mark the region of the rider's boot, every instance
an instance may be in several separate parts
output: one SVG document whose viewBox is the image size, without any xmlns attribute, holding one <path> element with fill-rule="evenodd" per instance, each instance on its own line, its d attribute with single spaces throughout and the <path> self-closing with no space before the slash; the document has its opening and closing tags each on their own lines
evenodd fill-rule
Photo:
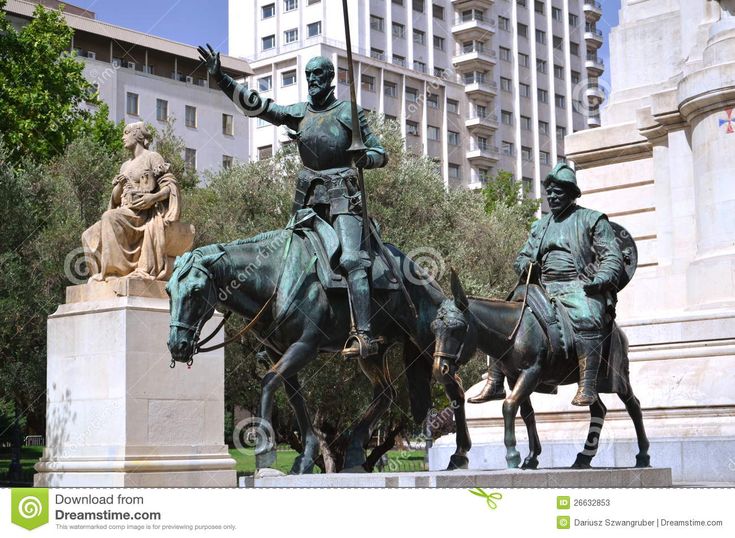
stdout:
<svg viewBox="0 0 735 538">
<path fill-rule="evenodd" d="M 348 291 L 353 312 L 355 325 L 345 344 L 342 354 L 343 358 L 365 358 L 378 353 L 378 347 L 381 340 L 372 338 L 371 333 L 371 300 L 369 283 L 366 268 L 358 268 L 348 273 L 347 279 L 348 285 Z"/>
<path fill-rule="evenodd" d="M 478 395 L 468 399 L 468 403 L 483 403 L 494 400 L 503 400 L 507 397 L 504 388 L 504 375 L 501 370 L 497 360 L 491 358 L 486 383 Z"/>
<path fill-rule="evenodd" d="M 579 379 L 578 390 L 574 398 L 571 403 L 576 406 L 588 406 L 593 404 L 598 398 L 597 387 L 597 377 L 601 361 L 602 353 L 603 341 L 600 336 L 578 335 L 577 339 L 579 352 Z"/>
</svg>

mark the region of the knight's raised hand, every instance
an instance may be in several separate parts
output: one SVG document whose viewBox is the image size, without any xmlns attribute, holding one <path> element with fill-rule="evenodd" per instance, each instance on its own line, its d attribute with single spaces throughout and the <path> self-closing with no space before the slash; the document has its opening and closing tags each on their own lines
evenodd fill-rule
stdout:
<svg viewBox="0 0 735 538">
<path fill-rule="evenodd" d="M 206 64 L 209 74 L 219 81 L 223 77 L 223 73 L 221 69 L 220 53 L 214 50 L 210 44 L 206 44 L 206 48 L 202 46 L 198 46 L 197 49 L 201 58 Z"/>
</svg>

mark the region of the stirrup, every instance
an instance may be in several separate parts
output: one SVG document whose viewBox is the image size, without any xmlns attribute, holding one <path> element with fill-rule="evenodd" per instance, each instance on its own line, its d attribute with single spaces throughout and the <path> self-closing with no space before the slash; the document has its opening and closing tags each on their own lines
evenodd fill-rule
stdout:
<svg viewBox="0 0 735 538">
<path fill-rule="evenodd" d="M 354 358 L 363 358 L 363 359 L 378 353 L 378 345 L 384 342 L 382 337 L 372 338 L 369 334 L 359 332 L 350 334 L 342 351 L 342 356 L 347 359 Z"/>
<path fill-rule="evenodd" d="M 572 405 L 579 406 L 589 406 L 597 401 L 599 397 L 597 391 L 593 389 L 588 390 L 587 387 L 579 386 L 576 394 L 571 403 Z"/>
</svg>

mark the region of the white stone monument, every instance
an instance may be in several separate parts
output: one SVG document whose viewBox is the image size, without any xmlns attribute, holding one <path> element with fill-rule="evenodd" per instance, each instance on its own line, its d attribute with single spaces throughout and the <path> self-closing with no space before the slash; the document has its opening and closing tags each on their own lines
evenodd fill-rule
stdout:
<svg viewBox="0 0 735 538">
<path fill-rule="evenodd" d="M 620 24 L 610 32 L 612 94 L 602 114 L 602 127 L 569 135 L 565 142 L 568 159 L 576 164 L 583 206 L 601 210 L 628 229 L 636 239 L 640 259 L 635 279 L 619 294 L 618 321 L 630 340 L 631 383 L 644 409 L 644 419 L 651 444 L 651 463 L 658 467 L 671 467 L 675 483 L 735 482 L 735 276 L 735 20 L 734 0 L 622 0 Z M 568 405 L 575 391 L 574 386 L 562 388 L 558 396 L 533 395 L 543 452 L 540 458 L 541 467 L 570 466 L 584 442 L 589 419 L 587 411 Z M 471 468 L 503 468 L 504 458 L 500 401 L 468 407 L 473 447 L 469 455 Z M 594 465 L 631 466 L 635 460 L 634 429 L 615 395 L 602 395 L 609 411 Z M 453 449 L 453 439 L 441 439 L 432 452 L 431 469 L 444 468 Z M 518 420 L 519 449 L 526 430 Z M 480 390 L 481 384 L 467 391 L 470 397 Z"/>
<path fill-rule="evenodd" d="M 170 369 L 171 358 L 167 348 L 169 317 L 168 300 L 163 289 L 165 281 L 121 279 L 116 282 L 96 282 L 67 288 L 67 300 L 48 320 L 47 447 L 41 460 L 36 466 L 35 485 L 48 487 L 236 487 L 235 463 L 224 444 L 224 349 L 197 355 L 191 370 L 184 363 Z M 222 318 L 216 313 L 202 331 L 208 335 Z M 211 343 L 221 343 L 223 338 L 221 332 Z"/>
</svg>

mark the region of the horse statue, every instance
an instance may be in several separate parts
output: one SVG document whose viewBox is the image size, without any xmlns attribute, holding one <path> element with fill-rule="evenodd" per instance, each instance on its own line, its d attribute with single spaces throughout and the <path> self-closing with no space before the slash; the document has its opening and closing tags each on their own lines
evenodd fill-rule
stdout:
<svg viewBox="0 0 735 538">
<path fill-rule="evenodd" d="M 579 368 L 576 360 L 553 360 L 549 340 L 537 317 L 521 302 L 473 298 L 468 298 L 456 273 L 451 271 L 451 289 L 453 297 L 443 302 L 431 327 L 436 337 L 435 352 L 437 368 L 451 375 L 463 364 L 473 357 L 477 349 L 497 360 L 511 387 L 511 392 L 503 402 L 504 440 L 508 468 L 537 469 L 541 447 L 530 397 L 532 392 L 555 393 L 557 386 L 577 383 L 579 379 Z M 618 352 L 619 363 L 608 371 L 608 379 L 602 379 L 602 367 L 598 381 L 598 392 L 616 393 L 623 403 L 634 424 L 639 450 L 634 467 L 650 467 L 649 444 L 644 427 L 640 403 L 630 386 L 626 336 L 616 324 L 612 330 L 609 349 Z M 572 468 L 590 468 L 591 459 L 596 455 L 599 438 L 607 409 L 599 398 L 590 407 L 591 420 L 584 450 L 578 454 Z M 529 455 L 521 462 L 520 454 L 516 448 L 515 419 L 519 407 L 528 432 L 529 442 Z M 466 443 L 465 448 L 469 450 L 469 431 L 461 431 L 457 424 L 457 444 Z"/>
<path fill-rule="evenodd" d="M 257 418 L 271 423 L 275 391 L 283 384 L 297 420 L 303 447 L 291 470 L 292 474 L 311 473 L 319 450 L 298 376 L 300 370 L 316 359 L 320 352 L 339 353 L 350 331 L 351 315 L 346 289 L 326 287 L 320 277 L 320 266 L 308 241 L 289 228 L 262 233 L 249 239 L 200 247 L 177 258 L 172 275 L 166 287 L 170 300 L 170 330 L 168 345 L 173 361 L 190 362 L 206 339 L 199 342 L 200 330 L 217 308 L 239 314 L 249 321 L 247 327 L 265 347 L 274 364 L 263 378 Z M 384 355 L 392 345 L 402 344 L 412 415 L 418 423 L 424 420 L 431 406 L 430 384 L 433 377 L 442 384 L 450 401 L 464 403 L 464 394 L 458 379 L 433 369 L 434 336 L 430 326 L 446 296 L 425 271 L 393 246 L 384 245 L 405 285 L 402 289 L 375 289 L 372 300 L 373 322 L 376 336 L 381 339 L 378 355 L 358 359 L 359 365 L 372 384 L 374 399 L 351 433 L 345 457 L 344 470 L 361 471 L 366 460 L 364 449 L 376 424 L 397 395 L 384 365 Z M 256 467 L 269 467 L 275 459 L 275 448 L 270 444 L 256 451 Z M 466 450 L 458 445 L 447 470 L 467 468 Z M 463 410 L 455 414 L 459 425 L 466 421 Z"/>
</svg>

